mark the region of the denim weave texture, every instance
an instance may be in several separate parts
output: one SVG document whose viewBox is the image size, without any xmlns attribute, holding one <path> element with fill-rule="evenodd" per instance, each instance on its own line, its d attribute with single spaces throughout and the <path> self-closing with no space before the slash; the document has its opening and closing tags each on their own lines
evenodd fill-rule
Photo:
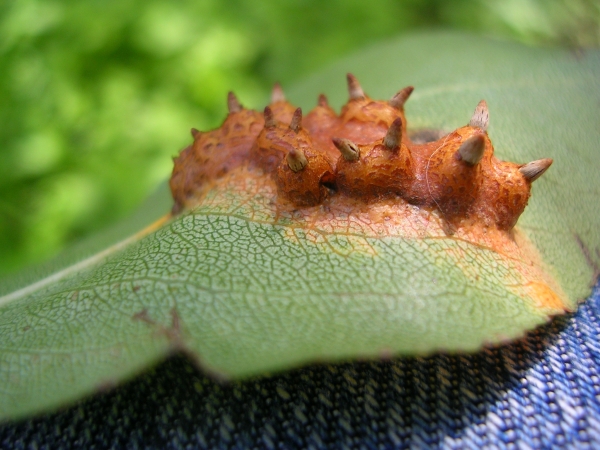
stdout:
<svg viewBox="0 0 600 450">
<path fill-rule="evenodd" d="M 0 425 L 0 447 L 9 449 L 102 448 L 163 448 L 167 449 L 224 448 L 238 449 L 253 448 L 281 449 L 360 448 L 370 449 L 409 448 L 481 449 L 600 448 L 600 290 L 597 285 L 592 296 L 583 303 L 575 314 L 559 317 L 515 343 L 469 355 L 440 355 L 423 358 L 400 358 L 387 361 L 314 366 L 249 381 L 219 384 L 206 377 L 182 356 L 176 356 L 136 379 L 107 393 L 98 394 L 64 410 L 36 418 Z"/>
</svg>

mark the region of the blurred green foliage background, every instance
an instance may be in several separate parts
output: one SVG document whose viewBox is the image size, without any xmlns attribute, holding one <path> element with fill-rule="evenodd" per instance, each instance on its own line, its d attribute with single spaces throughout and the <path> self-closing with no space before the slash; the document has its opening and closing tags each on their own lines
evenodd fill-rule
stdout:
<svg viewBox="0 0 600 450">
<path fill-rule="evenodd" d="M 352 50 L 403 32 L 418 29 L 451 28 L 538 45 L 569 47 L 576 51 L 600 45 L 600 2 L 596 0 L 375 0 L 368 2 L 360 0 L 240 0 L 230 1 L 208 0 L 5 0 L 0 3 L 0 275 L 53 255 L 67 243 L 127 213 L 160 181 L 168 177 L 172 166 L 171 157 L 190 142 L 189 127 L 208 129 L 217 126 L 226 114 L 226 91 L 235 90 L 244 105 L 262 107 L 274 80 L 286 85 Z"/>
</svg>

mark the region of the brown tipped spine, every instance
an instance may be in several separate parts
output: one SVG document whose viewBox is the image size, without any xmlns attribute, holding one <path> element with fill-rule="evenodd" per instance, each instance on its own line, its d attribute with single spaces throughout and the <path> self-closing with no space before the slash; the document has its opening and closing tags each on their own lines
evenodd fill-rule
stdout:
<svg viewBox="0 0 600 450">
<path fill-rule="evenodd" d="M 360 151 L 359 147 L 355 143 L 348 139 L 338 138 L 333 138 L 332 140 L 337 149 L 338 149 L 346 161 L 357 161 L 360 156 Z"/>
<path fill-rule="evenodd" d="M 318 106 L 328 108 L 329 106 L 328 100 L 326 96 L 324 94 L 320 94 L 318 98 Z"/>
<path fill-rule="evenodd" d="M 391 99 L 387 102 L 392 106 L 398 109 L 403 109 L 404 105 L 414 90 L 414 86 L 408 86 L 397 92 Z"/>
<path fill-rule="evenodd" d="M 481 100 L 478 104 L 470 120 L 469 125 L 473 127 L 477 127 L 486 133 L 489 123 L 489 113 L 487 104 L 485 100 Z"/>
<path fill-rule="evenodd" d="M 544 159 L 536 160 L 523 165 L 518 169 L 528 182 L 532 182 L 536 180 L 543 175 L 553 162 L 553 160 L 549 158 Z"/>
<path fill-rule="evenodd" d="M 231 91 L 228 94 L 227 102 L 228 106 L 229 113 L 236 113 L 241 111 L 242 107 L 237 98 L 235 94 Z"/>
<path fill-rule="evenodd" d="M 271 98 L 271 103 L 283 102 L 286 101 L 286 98 L 283 90 L 279 82 L 276 82 L 273 87 L 272 89 Z"/>
<path fill-rule="evenodd" d="M 265 122 L 264 127 L 267 128 L 272 128 L 276 127 L 277 122 L 270 107 L 266 106 L 264 110 L 264 118 Z"/>
<path fill-rule="evenodd" d="M 356 77 L 352 74 L 348 72 L 347 77 L 348 89 L 350 100 L 365 99 L 365 94 L 359 82 Z"/>
<path fill-rule="evenodd" d="M 299 106 L 295 111 L 292 117 L 289 127 L 292 130 L 296 133 L 298 133 L 302 127 L 302 110 Z"/>
<path fill-rule="evenodd" d="M 191 134 L 194 139 L 195 139 L 202 133 L 199 130 L 195 128 L 191 128 Z"/>
<path fill-rule="evenodd" d="M 289 167 L 293 172 L 298 172 L 306 167 L 308 163 L 303 151 L 298 149 L 291 149 L 286 156 L 286 160 Z"/>
<path fill-rule="evenodd" d="M 485 149 L 485 139 L 482 134 L 478 134 L 470 137 L 463 142 L 459 148 L 458 152 L 462 160 L 469 165 L 473 166 L 479 163 L 483 157 Z"/>
<path fill-rule="evenodd" d="M 400 146 L 402 137 L 402 121 L 400 118 L 396 118 L 392 123 L 387 132 L 383 140 L 384 146 L 390 150 L 395 150 Z"/>
</svg>

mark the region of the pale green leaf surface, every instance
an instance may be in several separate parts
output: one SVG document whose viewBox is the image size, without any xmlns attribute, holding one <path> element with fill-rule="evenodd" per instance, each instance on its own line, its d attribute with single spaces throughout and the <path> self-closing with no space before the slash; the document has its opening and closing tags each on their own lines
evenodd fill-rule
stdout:
<svg viewBox="0 0 600 450">
<path fill-rule="evenodd" d="M 224 190 L 210 193 L 204 204 L 142 239 L 70 271 L 66 264 L 56 266 L 65 274 L 22 295 L 16 294 L 0 298 L 0 417 L 15 417 L 55 406 L 133 374 L 161 358 L 171 349 L 183 349 L 208 369 L 226 376 L 240 377 L 289 368 L 306 362 L 397 354 L 430 353 L 437 350 L 473 351 L 485 344 L 515 337 L 547 320 L 547 314 L 518 286 L 520 281 L 512 262 L 492 251 L 453 239 L 407 239 L 396 236 L 372 236 L 350 231 L 308 230 L 289 221 L 274 225 L 265 206 L 269 199 Z M 416 35 L 378 46 L 340 62 L 289 91 L 289 97 L 307 109 L 319 92 L 327 92 L 338 106 L 345 99 L 344 73 L 354 71 L 371 97 L 389 97 L 405 84 L 417 87 L 407 107 L 408 126 L 452 128 L 465 124 L 478 101 L 485 97 L 491 109 L 490 135 L 501 158 L 524 162 L 544 157 L 555 158 L 554 166 L 534 186 L 532 200 L 519 225 L 535 243 L 573 303 L 587 295 L 594 272 L 589 262 L 598 263 L 599 220 L 595 204 L 599 183 L 597 149 L 600 138 L 598 123 L 600 58 L 597 52 L 575 55 L 566 52 L 534 49 L 450 34 Z M 164 202 L 157 202 L 151 217 L 167 211 Z M 592 261 L 587 260 L 574 235 L 583 242 Z"/>
</svg>

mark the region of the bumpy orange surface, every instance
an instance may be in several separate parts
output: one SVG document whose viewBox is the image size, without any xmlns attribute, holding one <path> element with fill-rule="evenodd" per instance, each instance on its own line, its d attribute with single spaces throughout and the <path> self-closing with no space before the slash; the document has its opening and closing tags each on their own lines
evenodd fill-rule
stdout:
<svg viewBox="0 0 600 450">
<path fill-rule="evenodd" d="M 488 110 L 485 101 L 480 102 L 468 124 L 432 142 L 421 144 L 413 143 L 407 133 L 404 105 L 412 91 L 412 87 L 404 88 L 388 101 L 371 100 L 363 91 L 355 77 L 348 74 L 349 99 L 339 115 L 329 106 L 325 97 L 320 95 L 318 104 L 307 116 L 287 102 L 280 87 L 275 85 L 271 103 L 262 113 L 243 108 L 231 92 L 228 99 L 229 113 L 221 128 L 207 132 L 191 131 L 195 141 L 176 158 L 170 185 L 175 202 L 174 212 L 194 206 L 208 189 L 233 172 L 258 174 L 271 180 L 277 187 L 276 202 L 282 207 L 303 208 L 335 202 L 336 208 L 360 209 L 373 203 L 392 202 L 403 208 L 413 205 L 427 211 L 437 211 L 446 234 L 453 234 L 462 228 L 508 231 L 513 228 L 528 202 L 532 182 L 544 173 L 553 160 L 543 159 L 524 164 L 501 161 L 495 158 L 492 144 L 487 134 Z M 409 229 L 416 224 L 406 224 Z"/>
</svg>

